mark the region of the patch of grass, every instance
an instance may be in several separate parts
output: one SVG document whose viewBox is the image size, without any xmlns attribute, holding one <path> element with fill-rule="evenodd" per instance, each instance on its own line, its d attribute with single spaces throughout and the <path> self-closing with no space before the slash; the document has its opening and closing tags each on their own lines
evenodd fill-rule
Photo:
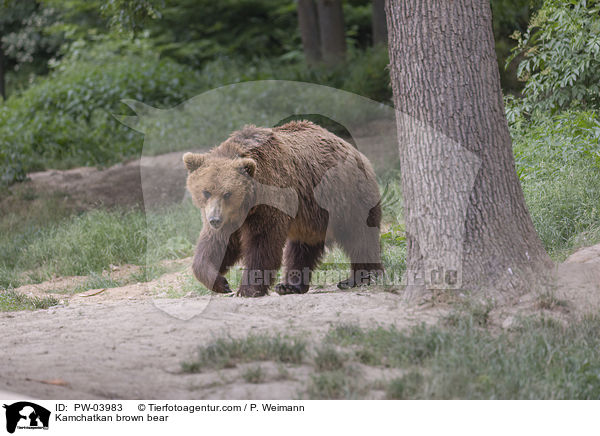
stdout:
<svg viewBox="0 0 600 436">
<path fill-rule="evenodd" d="M 210 295 L 213 293 L 200 283 L 190 274 L 188 274 L 183 281 L 175 285 L 169 285 L 166 289 L 162 289 L 159 293 L 164 294 L 165 297 L 170 298 L 181 298 L 186 296 L 190 294 L 203 295 Z"/>
<path fill-rule="evenodd" d="M 30 186 L 24 184 L 13 187 L 11 190 L 0 190 L 0 235 L 6 237 L 13 233 L 19 233 L 28 232 L 40 227 L 46 226 L 51 223 L 57 223 L 77 212 L 67 196 L 59 192 L 47 193 L 40 193 L 33 190 Z"/>
<path fill-rule="evenodd" d="M 389 399 L 399 400 L 408 399 L 415 399 L 417 392 L 421 391 L 424 380 L 424 378 L 422 374 L 416 371 L 412 371 L 401 377 L 393 379 L 386 387 L 386 398 Z"/>
<path fill-rule="evenodd" d="M 551 291 L 546 291 L 537 296 L 537 307 L 540 309 L 553 311 L 554 310 L 568 310 L 569 306 L 569 302 L 565 300 L 559 298 Z"/>
<path fill-rule="evenodd" d="M 345 357 L 342 353 L 338 352 L 334 347 L 330 346 L 325 346 L 317 349 L 314 359 L 315 368 L 320 372 L 327 371 L 333 371 L 341 369 L 344 365 Z"/>
<path fill-rule="evenodd" d="M 385 389 L 389 398 L 460 399 L 600 399 L 600 335 L 600 316 L 590 316 L 566 326 L 551 319 L 537 318 L 521 320 L 517 328 L 508 332 L 491 332 L 472 320 L 461 318 L 455 324 L 426 327 L 422 326 L 402 331 L 392 328 L 361 329 L 345 327 L 331 329 L 327 339 L 359 351 L 355 356 L 371 356 L 362 362 L 374 366 L 389 366 L 408 370 L 407 376 L 392 381 Z"/>
<path fill-rule="evenodd" d="M 331 328 L 328 333 L 325 339 L 326 342 L 335 343 L 341 345 L 349 345 L 359 343 L 364 339 L 365 335 L 365 331 L 359 326 L 355 324 L 340 324 Z"/>
<path fill-rule="evenodd" d="M 358 346 L 358 352 L 363 361 L 368 361 L 374 364 L 386 366 L 400 366 L 410 364 L 419 364 L 434 354 L 442 344 L 444 338 L 438 333 L 422 325 L 413 328 L 408 331 L 399 331 L 393 327 L 387 328 L 379 327 L 375 329 L 365 330 L 359 334 L 345 326 L 341 330 L 335 329 L 327 334 L 327 340 L 333 343 L 346 346 L 351 345 Z"/>
<path fill-rule="evenodd" d="M 357 375 L 346 370 L 337 370 L 333 371 L 328 371 L 311 376 L 306 392 L 309 399 L 359 399 L 364 393 L 364 388 L 359 382 Z"/>
<path fill-rule="evenodd" d="M 92 273 L 83 283 L 77 286 L 70 291 L 70 293 L 78 293 L 87 291 L 93 289 L 113 288 L 123 286 L 131 281 L 127 280 L 116 280 L 111 278 L 111 277 L 96 273 Z"/>
<path fill-rule="evenodd" d="M 59 304 L 58 300 L 52 297 L 47 297 L 41 298 L 28 296 L 11 289 L 12 290 L 0 290 L 0 312 L 45 309 Z"/>
<path fill-rule="evenodd" d="M 444 322 L 448 325 L 456 327 L 463 323 L 481 327 L 488 327 L 489 315 L 494 307 L 493 303 L 489 301 L 485 302 L 472 299 L 467 299 L 454 305 L 454 310 L 444 318 Z"/>
<path fill-rule="evenodd" d="M 242 339 L 226 338 L 220 338 L 205 346 L 200 347 L 197 352 L 196 357 L 191 360 L 182 363 L 182 371 L 193 373 L 201 372 L 206 369 L 212 369 L 231 368 L 240 363 L 259 361 L 272 361 L 284 363 L 297 364 L 302 362 L 306 353 L 306 343 L 301 338 L 282 336 L 250 335 Z"/>
<path fill-rule="evenodd" d="M 199 213 L 190 203 L 183 203 L 167 209 L 146 214 L 138 210 L 95 210 L 43 223 L 33 219 L 27 227 L 16 226 L 17 231 L 0 232 L 0 245 L 4 248 L 0 253 L 0 288 L 17 287 L 26 283 L 34 283 L 46 280 L 53 275 L 61 276 L 99 274 L 110 266 L 128 263 L 139 265 L 156 265 L 160 260 L 186 257 L 192 255 L 194 245 L 201 228 Z M 143 271 L 148 276 L 155 277 L 161 268 L 151 266 Z M 12 228 L 12 221 L 5 217 L 3 226 Z"/>
<path fill-rule="evenodd" d="M 258 384 L 263 382 L 265 375 L 261 367 L 257 365 L 257 366 L 250 367 L 245 370 L 242 375 L 243 378 L 247 383 Z"/>
<path fill-rule="evenodd" d="M 520 119 L 511 124 L 516 166 L 524 193 L 527 205 L 538 233 L 546 249 L 555 260 L 563 260 L 576 245 L 579 235 L 585 232 L 598 238 L 590 238 L 588 244 L 600 242 L 600 172 L 600 119 L 597 112 L 575 111 L 566 111 L 555 115 L 537 113 L 535 118 L 527 121 Z"/>
</svg>

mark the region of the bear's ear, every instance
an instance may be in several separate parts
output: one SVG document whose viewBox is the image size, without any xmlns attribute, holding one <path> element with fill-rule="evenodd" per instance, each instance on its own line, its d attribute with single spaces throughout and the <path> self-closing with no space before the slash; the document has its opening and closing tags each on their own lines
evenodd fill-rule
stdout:
<svg viewBox="0 0 600 436">
<path fill-rule="evenodd" d="M 204 162 L 204 155 L 195 153 L 188 152 L 183 155 L 183 161 L 188 171 L 188 172 L 192 172 L 202 166 Z"/>
<path fill-rule="evenodd" d="M 256 162 L 254 159 L 248 158 L 243 158 L 242 160 L 241 158 L 239 165 L 238 164 L 238 169 L 240 173 L 250 175 L 248 176 L 253 177 L 255 173 L 256 167 Z"/>
</svg>

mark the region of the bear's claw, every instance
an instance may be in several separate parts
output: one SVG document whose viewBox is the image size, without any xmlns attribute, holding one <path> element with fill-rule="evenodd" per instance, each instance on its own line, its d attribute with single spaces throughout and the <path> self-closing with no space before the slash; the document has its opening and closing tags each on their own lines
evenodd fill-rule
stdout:
<svg viewBox="0 0 600 436">
<path fill-rule="evenodd" d="M 266 295 L 266 291 L 249 286 L 241 286 L 239 290 L 237 291 L 236 296 L 241 297 L 248 297 L 252 298 L 265 296 Z"/>
<path fill-rule="evenodd" d="M 212 290 L 217 293 L 222 293 L 227 294 L 232 292 L 232 291 L 229 286 L 228 281 L 222 276 L 218 276 L 213 285 Z"/>
<path fill-rule="evenodd" d="M 308 287 L 303 287 L 298 285 L 294 285 L 290 284 L 281 283 L 276 285 L 274 289 L 277 294 L 282 295 L 299 294 L 303 294 L 308 291 Z"/>
</svg>

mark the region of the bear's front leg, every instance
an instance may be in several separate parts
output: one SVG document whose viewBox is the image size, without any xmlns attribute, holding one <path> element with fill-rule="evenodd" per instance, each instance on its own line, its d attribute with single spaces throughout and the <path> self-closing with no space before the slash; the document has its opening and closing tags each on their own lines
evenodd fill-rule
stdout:
<svg viewBox="0 0 600 436">
<path fill-rule="evenodd" d="M 219 293 L 228 293 L 232 292 L 226 279 L 223 275 L 240 257 L 240 248 L 239 239 L 237 233 L 233 233 L 230 237 L 212 232 L 201 232 L 201 234 L 196 248 L 192 266 L 195 277 L 210 290 Z"/>
<path fill-rule="evenodd" d="M 268 229 L 262 229 L 263 233 L 258 233 L 247 228 L 242 234 L 242 246 L 245 268 L 242 277 L 242 281 L 237 295 L 244 297 L 258 297 L 266 295 L 269 288 L 276 278 L 282 261 L 282 255 L 286 237 L 285 229 L 280 228 L 281 226 L 274 225 Z"/>
</svg>

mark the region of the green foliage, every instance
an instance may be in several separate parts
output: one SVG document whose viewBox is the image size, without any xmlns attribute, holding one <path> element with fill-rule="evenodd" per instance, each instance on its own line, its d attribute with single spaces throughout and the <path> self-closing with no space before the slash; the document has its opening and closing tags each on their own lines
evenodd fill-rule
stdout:
<svg viewBox="0 0 600 436">
<path fill-rule="evenodd" d="M 111 26 L 122 31 L 132 31 L 135 33 L 141 30 L 148 19 L 158 19 L 161 15 L 157 9 L 164 4 L 161 0 L 105 0 L 99 4 L 103 16 L 108 17 Z"/>
<path fill-rule="evenodd" d="M 13 290 L 0 290 L 0 312 L 46 309 L 56 305 L 60 302 L 52 297 L 37 298 L 39 297 L 30 297 Z"/>
<path fill-rule="evenodd" d="M 47 29 L 53 25 L 59 18 L 56 10 L 41 1 L 31 0 L 20 0 L 12 2 L 0 3 L 0 45 L 4 54 L 4 69 L 9 72 L 22 70 L 24 66 L 29 65 L 33 67 L 30 72 L 36 74 L 44 74 L 48 72 L 47 61 L 56 55 L 63 40 L 61 35 L 48 32 Z"/>
<path fill-rule="evenodd" d="M 523 107 L 528 113 L 536 109 L 553 111 L 571 107 L 586 109 L 600 109 L 600 4 L 595 0 L 546 0 L 541 8 L 531 21 L 528 30 L 523 34 L 516 31 L 514 36 L 518 43 L 510 60 L 516 55 L 523 58 L 518 67 L 518 77 L 525 82 Z"/>
<path fill-rule="evenodd" d="M 195 67 L 201 67 L 207 61 L 222 57 L 233 57 L 246 62 L 254 58 L 301 57 L 301 47 L 297 23 L 295 3 L 288 0 L 226 0 L 217 2 L 209 0 L 166 0 L 164 8 L 160 8 L 161 19 L 153 21 L 149 27 L 155 47 L 160 53 Z"/>
<path fill-rule="evenodd" d="M 511 93 L 519 91 L 522 87 L 522 83 L 518 81 L 516 73 L 516 62 L 506 62 L 511 55 L 511 51 L 516 45 L 516 41 L 510 37 L 515 31 L 525 32 L 530 15 L 539 7 L 540 0 L 491 0 L 493 29 L 496 53 L 500 70 L 500 75 L 502 88 L 505 93 Z M 506 68 L 501 67 L 506 64 Z"/>
<path fill-rule="evenodd" d="M 119 123 L 112 114 L 126 111 L 119 101 L 124 98 L 134 98 L 155 106 L 168 106 L 176 104 L 192 95 L 194 71 L 168 60 L 161 60 L 151 53 L 141 40 L 136 40 L 129 44 L 111 40 L 89 45 L 82 40 L 73 44 L 69 53 L 56 67 L 56 71 L 47 78 L 39 80 L 21 94 L 10 99 L 0 109 L 0 180 L 5 183 L 23 179 L 26 172 L 50 165 L 59 168 L 75 165 L 94 165 L 115 163 L 140 152 L 142 143 L 142 136 Z"/>
<path fill-rule="evenodd" d="M 223 85 L 245 81 L 271 79 L 294 80 L 327 84 L 371 97 L 384 99 L 390 95 L 386 80 L 381 87 L 373 85 L 379 80 L 369 78 L 373 71 L 384 71 L 387 55 L 384 49 L 354 52 L 346 65 L 335 70 L 307 68 L 303 62 L 291 63 L 286 61 L 258 60 L 252 64 L 222 58 L 208 64 L 199 72 L 168 59 L 161 59 L 152 53 L 148 39 L 141 37 L 128 42 L 98 36 L 93 43 L 82 39 L 72 44 L 69 51 L 55 66 L 55 71 L 48 77 L 37 81 L 20 95 L 11 97 L 0 109 L 0 183 L 7 184 L 24 179 L 26 172 L 49 167 L 64 168 L 80 165 L 109 165 L 140 154 L 143 136 L 119 123 L 112 115 L 130 111 L 119 102 L 125 98 L 135 99 L 156 107 L 172 107 L 200 93 Z"/>
<path fill-rule="evenodd" d="M 600 119 L 595 112 L 568 111 L 552 116 L 546 114 L 538 113 L 536 120 L 529 121 L 519 118 L 511 125 L 516 165 L 527 204 L 535 226 L 546 248 L 554 257 L 561 258 L 580 243 L 581 235 L 597 232 L 600 227 Z M 596 240 L 587 240 L 588 245 Z"/>
</svg>

